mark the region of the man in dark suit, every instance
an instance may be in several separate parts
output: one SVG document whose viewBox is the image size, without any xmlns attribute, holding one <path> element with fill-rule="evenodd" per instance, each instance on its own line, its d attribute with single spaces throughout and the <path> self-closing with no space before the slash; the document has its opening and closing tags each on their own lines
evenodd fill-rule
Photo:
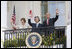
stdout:
<svg viewBox="0 0 72 49">
<path fill-rule="evenodd" d="M 59 15 L 58 14 L 58 9 L 56 9 L 56 17 L 54 18 L 50 18 L 50 13 L 46 13 L 46 15 L 47 19 L 43 22 L 43 27 L 45 27 L 45 28 L 46 33 L 44 34 L 48 35 L 48 29 L 50 33 L 51 32 L 52 34 L 54 27 L 54 25 L 57 20 Z M 47 30 L 47 31 L 46 32 L 46 30 Z"/>
<path fill-rule="evenodd" d="M 31 27 L 32 25 L 32 32 L 36 32 L 40 34 L 40 27 L 42 27 L 42 24 L 39 23 L 40 20 L 38 16 L 35 16 L 34 19 L 35 23 L 31 23 L 31 17 L 32 19 L 31 15 L 29 19 L 28 18 L 28 23 Z"/>
</svg>

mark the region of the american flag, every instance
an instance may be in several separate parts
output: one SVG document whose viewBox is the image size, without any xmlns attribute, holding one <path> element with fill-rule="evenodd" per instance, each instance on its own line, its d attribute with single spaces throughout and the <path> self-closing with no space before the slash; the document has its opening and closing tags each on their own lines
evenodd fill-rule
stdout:
<svg viewBox="0 0 72 49">
<path fill-rule="evenodd" d="M 11 19 L 13 20 L 13 24 L 17 25 L 16 24 L 16 21 L 15 23 L 16 19 L 15 9 L 15 5 L 14 7 L 12 17 Z"/>
</svg>

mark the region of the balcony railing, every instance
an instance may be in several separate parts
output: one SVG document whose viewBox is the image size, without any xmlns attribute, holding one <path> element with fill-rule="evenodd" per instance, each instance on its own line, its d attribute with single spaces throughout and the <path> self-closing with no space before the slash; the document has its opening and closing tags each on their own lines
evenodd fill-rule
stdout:
<svg viewBox="0 0 72 49">
<path fill-rule="evenodd" d="M 27 48 L 25 41 L 26 38 L 28 34 L 32 33 L 33 32 L 37 32 L 41 35 L 42 39 L 42 43 L 40 47 L 38 48 L 55 48 L 53 47 L 58 48 L 65 48 L 66 46 L 66 37 L 65 33 L 66 27 L 64 26 L 55 26 L 57 27 L 53 27 L 43 28 L 44 27 L 40 28 L 28 28 L 22 29 L 10 30 L 6 30 L 2 31 L 4 32 L 4 48 Z"/>
</svg>

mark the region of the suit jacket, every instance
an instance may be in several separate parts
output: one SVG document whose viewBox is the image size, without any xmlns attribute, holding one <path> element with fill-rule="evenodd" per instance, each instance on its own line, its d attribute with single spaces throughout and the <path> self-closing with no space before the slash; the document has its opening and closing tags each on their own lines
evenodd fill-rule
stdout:
<svg viewBox="0 0 72 49">
<path fill-rule="evenodd" d="M 40 27 L 42 27 L 42 24 L 39 23 L 37 29 L 36 27 L 36 23 L 31 23 L 31 19 L 28 19 L 28 23 L 31 27 L 32 25 L 32 32 L 36 32 L 40 33 Z"/>
<path fill-rule="evenodd" d="M 54 24 L 58 18 L 58 16 L 57 14 L 55 18 L 50 18 L 49 21 L 49 25 L 47 25 L 47 20 L 44 21 L 43 24 L 44 27 L 54 26 Z"/>
<path fill-rule="evenodd" d="M 58 16 L 57 14 L 55 18 L 50 18 L 49 20 L 49 24 L 47 26 L 47 21 L 46 19 L 43 23 L 43 27 L 46 27 L 45 31 L 47 28 L 47 30 L 52 31 L 54 29 L 54 25 L 58 18 Z"/>
</svg>

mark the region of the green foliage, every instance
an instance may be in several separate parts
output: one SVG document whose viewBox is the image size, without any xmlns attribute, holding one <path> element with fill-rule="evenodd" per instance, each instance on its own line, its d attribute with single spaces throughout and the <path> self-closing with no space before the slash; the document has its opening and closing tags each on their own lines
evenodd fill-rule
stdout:
<svg viewBox="0 0 72 49">
<path fill-rule="evenodd" d="M 18 42 L 18 46 L 26 46 L 25 41 L 24 39 L 20 38 Z"/>
<path fill-rule="evenodd" d="M 43 34 L 42 39 L 42 45 L 49 46 L 47 45 L 59 44 L 65 44 L 66 38 L 67 37 L 63 36 L 59 38 L 57 37 L 55 33 L 52 33 L 48 36 L 44 36 Z M 54 44 L 54 42 L 55 42 L 55 43 Z"/>
<path fill-rule="evenodd" d="M 5 48 L 8 47 L 17 47 L 17 40 L 15 39 L 13 40 L 6 40 L 5 43 Z"/>
<path fill-rule="evenodd" d="M 54 40 L 52 33 L 50 36 L 42 36 L 42 44 L 46 46 L 51 45 L 53 44 L 53 40 Z"/>
</svg>

